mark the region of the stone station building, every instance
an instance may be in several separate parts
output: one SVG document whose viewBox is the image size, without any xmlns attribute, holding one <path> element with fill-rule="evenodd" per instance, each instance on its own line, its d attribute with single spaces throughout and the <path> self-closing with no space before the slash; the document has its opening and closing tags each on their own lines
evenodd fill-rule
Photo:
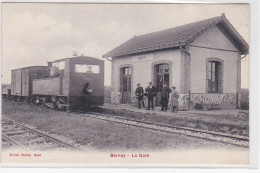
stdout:
<svg viewBox="0 0 260 173">
<path fill-rule="evenodd" d="M 136 100 L 135 95 L 136 84 L 140 83 L 145 90 L 151 80 L 158 90 L 155 101 L 157 106 L 160 104 L 160 90 L 164 81 L 170 86 L 176 86 L 177 90 L 180 94 L 179 101 L 179 106 L 180 110 L 186 110 L 194 108 L 197 105 L 214 105 L 223 108 L 234 108 L 239 107 L 239 97 L 238 93 L 241 87 L 241 57 L 247 55 L 249 51 L 249 46 L 223 14 L 220 16 L 160 31 L 138 36 L 135 36 L 102 56 L 105 58 L 112 58 L 112 91 L 110 95 L 110 102 L 113 104 L 135 103 Z"/>
</svg>

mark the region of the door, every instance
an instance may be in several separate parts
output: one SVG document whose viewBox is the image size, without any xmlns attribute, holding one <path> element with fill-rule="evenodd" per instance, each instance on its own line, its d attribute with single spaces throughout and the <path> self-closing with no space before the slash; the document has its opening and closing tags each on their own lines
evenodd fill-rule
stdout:
<svg viewBox="0 0 260 173">
<path fill-rule="evenodd" d="M 29 96 L 29 70 L 27 67 L 26 69 L 22 69 L 22 95 L 25 96 Z"/>
<path fill-rule="evenodd" d="M 169 87 L 169 65 L 167 64 L 159 64 L 157 65 L 156 65 L 154 69 L 155 69 L 156 77 L 156 85 L 157 89 L 156 98 L 156 106 L 162 105 L 161 104 L 161 89 L 163 85 L 164 81 Z"/>
<path fill-rule="evenodd" d="M 131 71 L 132 71 L 130 67 L 125 67 L 121 69 L 121 85 L 122 99 L 122 103 L 126 104 L 131 102 Z"/>
<path fill-rule="evenodd" d="M 15 90 L 14 94 L 17 95 L 19 95 L 19 97 L 22 93 L 22 70 L 21 69 L 17 69 L 16 71 L 15 69 Z"/>
</svg>

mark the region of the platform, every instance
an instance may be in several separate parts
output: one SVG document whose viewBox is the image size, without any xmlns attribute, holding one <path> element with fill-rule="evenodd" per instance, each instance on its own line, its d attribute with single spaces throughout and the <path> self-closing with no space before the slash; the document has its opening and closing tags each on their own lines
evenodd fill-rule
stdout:
<svg viewBox="0 0 260 173">
<path fill-rule="evenodd" d="M 155 107 L 155 109 L 154 110 L 138 109 L 137 107 L 127 104 L 116 104 L 118 105 L 106 103 L 102 106 L 101 106 L 102 108 L 116 110 L 124 110 L 136 112 L 154 114 L 168 116 L 191 115 L 195 115 L 193 116 L 200 115 L 204 115 L 223 116 L 230 116 L 230 118 L 232 117 L 247 116 L 249 115 L 249 111 L 248 110 L 234 109 L 229 109 L 211 110 L 198 110 L 194 109 L 186 111 L 179 111 L 176 113 L 175 113 L 170 110 L 169 110 L 166 112 L 164 112 L 160 111 L 161 107 Z"/>
</svg>

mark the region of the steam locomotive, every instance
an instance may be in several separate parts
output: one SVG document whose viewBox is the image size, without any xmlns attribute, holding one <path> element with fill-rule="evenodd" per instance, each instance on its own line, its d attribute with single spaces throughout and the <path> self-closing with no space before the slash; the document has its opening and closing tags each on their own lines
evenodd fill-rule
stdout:
<svg viewBox="0 0 260 173">
<path fill-rule="evenodd" d="M 33 66 L 16 69 L 11 71 L 11 98 L 20 101 L 33 102 L 39 104 L 45 104 L 51 106 L 59 110 L 68 110 L 82 108 L 87 108 L 93 105 L 104 105 L 104 61 L 92 57 L 82 56 L 60 59 L 53 62 L 48 62 L 48 66 Z"/>
</svg>

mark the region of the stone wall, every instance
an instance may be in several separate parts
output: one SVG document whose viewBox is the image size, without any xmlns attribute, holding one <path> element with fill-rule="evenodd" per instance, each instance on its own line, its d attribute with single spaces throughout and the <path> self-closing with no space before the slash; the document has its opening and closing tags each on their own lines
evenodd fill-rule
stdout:
<svg viewBox="0 0 260 173">
<path fill-rule="evenodd" d="M 220 105 L 221 108 L 236 108 L 237 106 L 237 94 L 233 93 L 229 94 L 191 94 L 191 103 L 190 108 L 195 108 L 193 107 L 197 104 L 216 104 Z"/>
<path fill-rule="evenodd" d="M 187 94 L 179 94 L 178 103 L 178 110 L 188 110 L 189 109 L 188 105 L 189 107 L 189 95 Z"/>
<path fill-rule="evenodd" d="M 229 94 L 191 94 L 190 103 L 190 109 L 195 109 L 195 105 L 198 104 L 213 104 L 218 105 L 222 108 L 235 108 L 240 105 L 240 99 L 241 97 L 235 93 L 231 93 Z M 179 106 L 179 110 L 188 110 L 189 108 L 189 95 L 187 94 L 179 94 L 179 100 L 178 98 Z M 110 104 L 121 104 L 122 97 L 122 93 L 120 92 L 111 92 L 110 95 Z M 133 94 L 131 97 L 131 105 L 137 107 L 138 105 L 137 97 Z M 147 97 L 144 97 L 145 104 L 147 107 L 148 103 Z M 171 105 L 171 100 L 169 100 L 169 110 L 172 106 Z M 155 103 L 155 98 L 154 101 Z"/>
<path fill-rule="evenodd" d="M 121 104 L 122 100 L 122 93 L 120 92 L 111 92 L 109 96 L 109 103 L 112 104 Z"/>
</svg>

